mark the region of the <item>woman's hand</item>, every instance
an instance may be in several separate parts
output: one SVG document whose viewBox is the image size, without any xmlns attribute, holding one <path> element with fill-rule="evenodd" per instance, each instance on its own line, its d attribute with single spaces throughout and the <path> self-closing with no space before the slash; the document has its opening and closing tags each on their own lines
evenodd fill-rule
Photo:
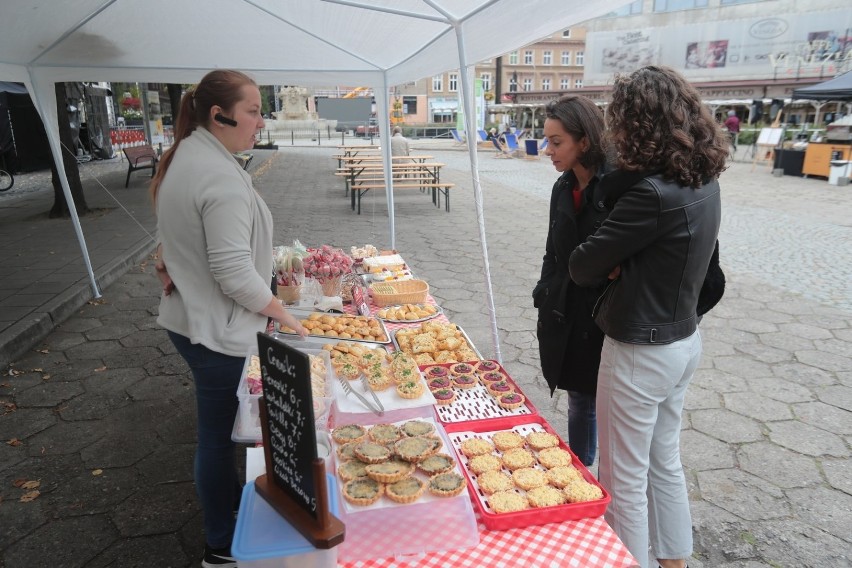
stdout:
<svg viewBox="0 0 852 568">
<path fill-rule="evenodd" d="M 308 331 L 301 325 L 300 321 L 282 307 L 284 313 L 283 317 L 276 319 L 282 327 L 287 327 L 291 329 L 296 333 L 302 337 L 306 337 L 308 335 Z"/>
<path fill-rule="evenodd" d="M 169 296 L 176 288 L 169 274 L 165 264 L 162 258 L 162 243 L 157 248 L 157 254 L 156 252 L 157 259 L 154 265 L 157 276 L 161 283 L 164 296 Z"/>
</svg>

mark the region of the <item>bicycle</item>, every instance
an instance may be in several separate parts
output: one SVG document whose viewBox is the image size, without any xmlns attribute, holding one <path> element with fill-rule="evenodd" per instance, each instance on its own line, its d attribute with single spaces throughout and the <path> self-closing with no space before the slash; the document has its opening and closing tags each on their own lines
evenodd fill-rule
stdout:
<svg viewBox="0 0 852 568">
<path fill-rule="evenodd" d="M 0 193 L 9 190 L 13 186 L 14 182 L 14 178 L 12 174 L 4 169 L 5 167 L 5 157 L 3 160 L 3 165 L 0 169 Z"/>
</svg>

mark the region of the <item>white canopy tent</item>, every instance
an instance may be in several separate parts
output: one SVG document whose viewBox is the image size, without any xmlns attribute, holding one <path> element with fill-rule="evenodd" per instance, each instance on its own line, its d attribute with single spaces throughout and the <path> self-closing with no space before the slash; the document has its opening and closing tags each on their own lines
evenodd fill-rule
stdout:
<svg viewBox="0 0 852 568">
<path fill-rule="evenodd" d="M 61 162 L 54 83 L 79 81 L 195 83 L 212 68 L 235 68 L 249 73 L 260 84 L 285 84 L 309 86 L 366 85 L 374 88 L 379 116 L 389 116 L 387 88 L 460 68 L 463 107 L 467 130 L 474 132 L 473 63 L 486 60 L 622 6 L 625 0 L 584 1 L 580 0 L 186 0 L 62 0 L 0 0 L 0 80 L 24 82 L 44 123 L 56 164 Z M 485 234 L 484 215 L 475 140 L 469 136 L 468 143 L 487 294 L 496 358 L 500 355 Z M 95 297 L 100 295 L 63 167 L 58 170 Z M 389 144 L 383 144 L 391 248 L 395 243 L 393 195 Z M 381 139 L 390 139 L 388 120 L 379 121 Z"/>
</svg>

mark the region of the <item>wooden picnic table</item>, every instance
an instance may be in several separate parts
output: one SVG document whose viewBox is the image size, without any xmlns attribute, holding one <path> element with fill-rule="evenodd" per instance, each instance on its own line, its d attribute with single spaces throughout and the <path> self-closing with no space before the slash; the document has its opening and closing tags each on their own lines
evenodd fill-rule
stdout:
<svg viewBox="0 0 852 568">
<path fill-rule="evenodd" d="M 455 184 L 440 182 L 440 170 L 445 164 L 436 162 L 392 163 L 392 173 L 394 180 L 394 188 L 405 189 L 417 188 L 431 192 L 433 204 L 440 207 L 440 196 L 445 195 L 445 208 L 449 213 L 449 190 Z M 382 164 L 374 163 L 353 164 L 338 170 L 336 174 L 344 177 L 347 195 L 350 195 L 352 209 L 360 212 L 360 205 L 362 196 L 371 189 L 386 189 L 387 185 Z"/>
</svg>

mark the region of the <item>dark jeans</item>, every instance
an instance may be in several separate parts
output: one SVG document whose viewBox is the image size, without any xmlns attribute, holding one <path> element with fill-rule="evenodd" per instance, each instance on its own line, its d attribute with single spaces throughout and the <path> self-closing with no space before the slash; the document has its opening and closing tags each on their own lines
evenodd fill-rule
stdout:
<svg viewBox="0 0 852 568">
<path fill-rule="evenodd" d="M 169 337 L 192 371 L 196 391 L 198 439 L 194 465 L 194 477 L 203 512 L 203 521 L 207 544 L 214 549 L 230 547 L 235 528 L 234 509 L 240 498 L 240 484 L 235 463 L 235 443 L 230 439 L 238 407 L 237 389 L 245 361 L 245 357 L 233 357 L 213 351 L 200 344 L 192 344 L 187 337 L 168 331 Z"/>
<path fill-rule="evenodd" d="M 597 441 L 596 402 L 595 395 L 584 394 L 576 391 L 569 391 L 568 430 L 570 448 L 585 466 L 590 466 L 595 462 Z"/>
</svg>

